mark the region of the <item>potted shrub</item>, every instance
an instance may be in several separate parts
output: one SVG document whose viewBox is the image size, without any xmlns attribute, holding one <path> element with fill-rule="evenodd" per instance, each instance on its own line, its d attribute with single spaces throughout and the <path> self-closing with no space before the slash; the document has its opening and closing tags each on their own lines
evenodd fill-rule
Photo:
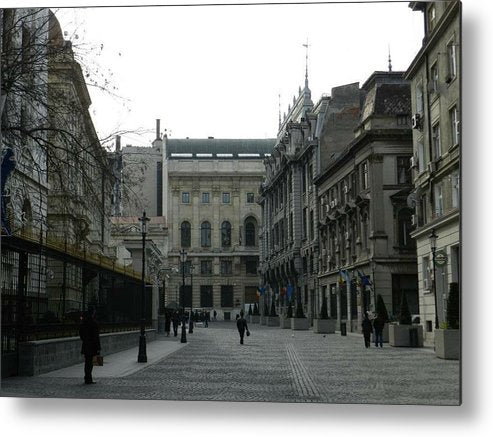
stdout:
<svg viewBox="0 0 493 437">
<path fill-rule="evenodd" d="M 447 301 L 447 305 L 446 322 L 441 325 L 440 329 L 435 329 L 435 353 L 438 358 L 457 360 L 460 358 L 460 301 L 459 284 L 454 282 L 449 284 L 449 293 Z"/>
<path fill-rule="evenodd" d="M 254 323 L 258 323 L 260 322 L 260 318 L 259 311 L 257 303 L 254 304 L 253 313 L 251 317 L 251 322 Z"/>
<path fill-rule="evenodd" d="M 275 301 L 273 298 L 272 301 L 269 315 L 267 318 L 267 326 L 279 326 L 280 324 L 279 316 L 276 314 Z"/>
<path fill-rule="evenodd" d="M 285 316 L 280 318 L 280 327 L 283 329 L 290 329 L 291 327 L 291 320 L 293 316 L 293 312 L 292 305 L 291 301 L 289 301 L 286 314 Z"/>
<path fill-rule="evenodd" d="M 412 325 L 411 315 L 405 293 L 403 292 L 402 294 L 399 318 L 399 324 L 391 324 L 389 327 L 389 345 L 396 347 L 423 347 L 423 327 L 420 325 Z"/>
<path fill-rule="evenodd" d="M 376 308 L 376 314 L 381 316 L 385 322 L 385 324 L 383 330 L 383 342 L 388 344 L 389 340 L 389 316 L 383 299 L 381 295 L 379 293 L 377 297 Z M 374 333 L 372 333 L 372 342 L 373 344 L 375 340 L 374 337 Z"/>
<path fill-rule="evenodd" d="M 303 308 L 301 303 L 302 302 L 298 301 L 296 307 L 296 311 L 295 315 L 291 320 L 291 329 L 294 330 L 309 330 L 310 326 L 310 322 L 308 318 L 306 318 L 303 312 Z"/>
<path fill-rule="evenodd" d="M 325 297 L 322 302 L 322 305 L 320 313 L 319 318 L 314 319 L 313 324 L 313 333 L 335 333 L 336 324 L 336 320 L 332 319 L 328 316 L 327 302 Z"/>
</svg>

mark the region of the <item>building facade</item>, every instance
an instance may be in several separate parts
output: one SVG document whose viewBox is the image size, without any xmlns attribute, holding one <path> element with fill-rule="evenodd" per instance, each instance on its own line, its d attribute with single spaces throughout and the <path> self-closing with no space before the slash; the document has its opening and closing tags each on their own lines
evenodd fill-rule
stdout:
<svg viewBox="0 0 493 437">
<path fill-rule="evenodd" d="M 320 140 L 320 147 L 330 158 L 325 164 L 325 168 L 315 180 L 317 187 L 319 210 L 320 268 L 319 275 L 319 301 L 327 299 L 329 315 L 346 325 L 348 330 L 359 332 L 363 313 L 375 309 L 376 295 L 381 294 L 391 317 L 399 314 L 401 295 L 405 292 L 412 314 L 419 314 L 415 248 L 414 240 L 410 237 L 412 209 L 408 206 L 407 199 L 412 190 L 411 161 L 412 152 L 410 86 L 402 77 L 402 72 L 374 72 L 361 88 L 362 104 L 360 110 L 346 121 L 354 123 L 353 139 L 340 148 L 343 142 L 333 141 L 329 131 L 337 129 L 337 123 L 326 127 L 326 135 Z"/>
<path fill-rule="evenodd" d="M 267 139 L 168 139 L 165 135 L 163 144 L 166 161 L 164 165 L 166 201 L 163 211 L 167 214 L 169 230 L 167 265 L 172 271 L 167 286 L 167 302 L 182 307 L 203 308 L 211 311 L 215 310 L 221 319 L 230 319 L 242 309 L 257 301 L 259 241 L 259 228 L 261 221 L 261 212 L 257 202 L 258 187 L 264 176 L 263 158 L 271 153 L 275 141 Z"/>
<path fill-rule="evenodd" d="M 414 220 L 416 227 L 412 235 L 416 241 L 421 321 L 425 332 L 425 341 L 432 344 L 434 340 L 434 329 L 445 320 L 447 298 L 451 283 L 460 283 L 460 155 L 461 143 L 460 126 L 461 100 L 460 79 L 460 47 L 461 33 L 460 20 L 461 6 L 459 1 L 444 2 L 410 2 L 410 8 L 423 13 L 425 33 L 422 47 L 410 65 L 405 76 L 411 83 L 413 126 L 413 170 L 415 209 Z M 433 232 L 437 237 L 435 250 L 433 253 L 430 238 Z"/>
</svg>

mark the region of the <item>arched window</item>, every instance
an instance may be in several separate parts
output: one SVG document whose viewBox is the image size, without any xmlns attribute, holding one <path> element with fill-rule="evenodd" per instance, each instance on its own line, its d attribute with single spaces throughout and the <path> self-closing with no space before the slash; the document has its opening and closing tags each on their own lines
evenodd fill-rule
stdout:
<svg viewBox="0 0 493 437">
<path fill-rule="evenodd" d="M 410 234 L 412 225 L 411 217 L 412 215 L 412 210 L 408 208 L 404 208 L 399 211 L 398 216 L 398 243 L 400 247 L 410 248 L 415 245 L 415 240 L 411 238 Z"/>
<path fill-rule="evenodd" d="M 201 246 L 204 247 L 210 247 L 211 245 L 211 226 L 209 222 L 206 221 L 202 223 L 201 228 Z"/>
<path fill-rule="evenodd" d="M 252 217 L 248 217 L 245 221 L 245 226 L 244 224 L 245 232 L 245 246 L 256 246 L 256 231 L 257 223 L 256 219 Z"/>
<path fill-rule="evenodd" d="M 181 246 L 185 248 L 187 248 L 191 246 L 191 226 L 189 222 L 185 221 L 181 223 Z"/>
<path fill-rule="evenodd" d="M 231 225 L 228 221 L 224 221 L 222 224 L 221 229 L 221 243 L 222 247 L 230 247 L 231 245 Z"/>
</svg>

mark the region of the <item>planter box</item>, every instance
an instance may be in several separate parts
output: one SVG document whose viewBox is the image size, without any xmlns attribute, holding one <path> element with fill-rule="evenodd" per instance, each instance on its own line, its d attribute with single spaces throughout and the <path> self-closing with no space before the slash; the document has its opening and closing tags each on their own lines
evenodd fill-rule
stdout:
<svg viewBox="0 0 493 437">
<path fill-rule="evenodd" d="M 276 327 L 280 326 L 280 317 L 278 316 L 271 316 L 267 317 L 267 326 L 272 327 Z"/>
<path fill-rule="evenodd" d="M 384 326 L 383 331 L 383 341 L 384 343 L 388 343 L 389 341 L 389 326 L 390 326 L 387 322 Z M 374 333 L 372 333 L 371 338 L 371 342 L 374 343 L 375 341 Z"/>
<path fill-rule="evenodd" d="M 291 318 L 281 317 L 280 318 L 280 327 L 283 329 L 291 329 Z"/>
<path fill-rule="evenodd" d="M 416 325 L 404 325 L 390 324 L 389 327 L 389 342 L 390 346 L 397 347 L 411 347 L 410 334 L 410 329 L 417 329 L 417 347 L 423 347 L 423 326 L 415 324 Z"/>
<path fill-rule="evenodd" d="M 314 319 L 313 322 L 313 332 L 316 333 L 335 333 L 336 324 L 336 320 L 334 319 Z"/>
<path fill-rule="evenodd" d="M 435 329 L 435 353 L 438 358 L 454 360 L 458 360 L 460 357 L 460 331 L 456 329 Z"/>
<path fill-rule="evenodd" d="M 291 318 L 291 329 L 294 330 L 309 330 L 310 326 L 310 322 L 308 318 Z"/>
<path fill-rule="evenodd" d="M 257 324 L 260 323 L 260 315 L 254 315 L 250 316 L 251 318 L 251 323 Z"/>
</svg>

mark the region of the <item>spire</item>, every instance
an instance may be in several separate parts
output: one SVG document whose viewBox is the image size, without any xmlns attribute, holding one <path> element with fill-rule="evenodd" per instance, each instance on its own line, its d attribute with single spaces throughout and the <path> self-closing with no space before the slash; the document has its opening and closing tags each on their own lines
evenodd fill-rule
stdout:
<svg viewBox="0 0 493 437">
<path fill-rule="evenodd" d="M 279 92 L 278 96 L 279 100 L 279 106 L 278 104 L 279 108 L 278 107 L 279 114 L 279 130 L 281 127 L 281 96 Z"/>
<path fill-rule="evenodd" d="M 390 49 L 390 44 L 388 47 L 388 71 L 391 72 L 392 72 L 391 56 Z"/>
<path fill-rule="evenodd" d="M 306 44 L 303 44 L 306 50 L 306 54 L 305 56 L 306 60 L 305 77 L 305 89 L 308 89 L 308 51 L 309 45 L 308 38 L 307 36 L 307 40 Z"/>
</svg>

